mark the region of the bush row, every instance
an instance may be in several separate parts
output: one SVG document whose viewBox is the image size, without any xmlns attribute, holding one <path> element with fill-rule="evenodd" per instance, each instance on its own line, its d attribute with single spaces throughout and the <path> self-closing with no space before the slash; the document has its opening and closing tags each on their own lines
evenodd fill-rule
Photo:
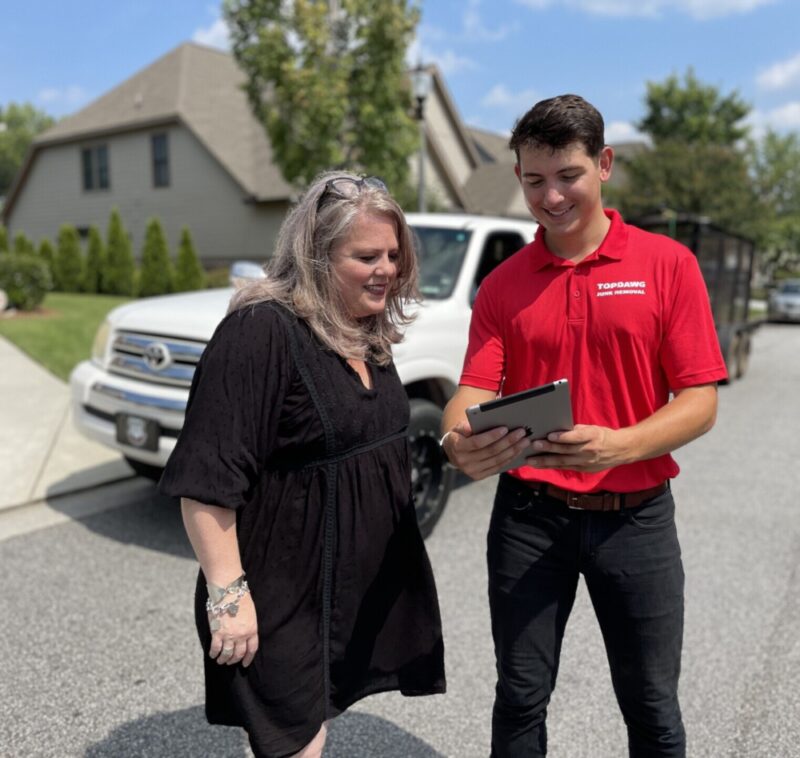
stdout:
<svg viewBox="0 0 800 758">
<path fill-rule="evenodd" d="M 10 305 L 27 310 L 38 306 L 48 290 L 109 294 L 141 297 L 200 289 L 206 286 L 206 274 L 199 261 L 188 229 L 183 227 L 176 260 L 173 264 L 162 227 L 158 219 L 149 219 L 141 252 L 141 266 L 137 272 L 128 234 L 115 208 L 110 217 L 105 242 L 96 226 L 89 227 L 85 253 L 77 231 L 73 225 L 63 225 L 59 231 L 55 248 L 49 239 L 42 239 L 38 248 L 21 232 L 17 233 L 10 245 L 6 229 L 0 225 L 0 288 L 8 293 Z"/>
</svg>

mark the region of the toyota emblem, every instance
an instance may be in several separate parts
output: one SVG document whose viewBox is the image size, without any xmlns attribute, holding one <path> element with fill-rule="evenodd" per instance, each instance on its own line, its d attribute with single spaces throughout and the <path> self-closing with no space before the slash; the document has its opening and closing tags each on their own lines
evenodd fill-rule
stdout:
<svg viewBox="0 0 800 758">
<path fill-rule="evenodd" d="M 172 360 L 169 350 L 165 344 L 157 342 L 149 344 L 144 350 L 143 357 L 146 364 L 152 371 L 163 371 L 171 364 Z"/>
</svg>

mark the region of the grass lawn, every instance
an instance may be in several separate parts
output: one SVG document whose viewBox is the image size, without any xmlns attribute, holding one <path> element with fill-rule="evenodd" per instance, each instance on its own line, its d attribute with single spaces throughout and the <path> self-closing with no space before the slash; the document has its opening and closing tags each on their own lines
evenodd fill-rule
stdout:
<svg viewBox="0 0 800 758">
<path fill-rule="evenodd" d="M 131 298 L 103 295 L 49 293 L 37 312 L 20 312 L 9 318 L 0 318 L 0 335 L 6 338 L 59 378 L 66 380 L 73 367 L 79 362 L 89 357 L 95 333 L 107 313 L 117 305 L 128 302 Z"/>
</svg>

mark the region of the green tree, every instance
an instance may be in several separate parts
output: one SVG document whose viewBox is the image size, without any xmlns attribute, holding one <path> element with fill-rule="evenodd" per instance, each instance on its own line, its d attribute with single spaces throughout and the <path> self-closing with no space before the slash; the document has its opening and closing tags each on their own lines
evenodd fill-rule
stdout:
<svg viewBox="0 0 800 758">
<path fill-rule="evenodd" d="M 690 68 L 682 83 L 674 74 L 662 83 L 647 83 L 646 116 L 636 125 L 651 139 L 651 146 L 620 162 L 626 176 L 625 185 L 607 196 L 629 218 L 667 208 L 709 217 L 714 222 L 731 230 L 750 235 L 756 234 L 760 214 L 759 203 L 750 177 L 746 138 L 748 130 L 742 122 L 750 108 L 734 93 L 725 96 L 716 88 L 699 82 Z"/>
<path fill-rule="evenodd" d="M 79 236 L 75 227 L 70 224 L 63 224 L 60 229 L 58 236 L 54 267 L 53 271 L 56 289 L 63 292 L 80 292 L 83 279 L 83 259 Z"/>
<path fill-rule="evenodd" d="M 32 241 L 26 236 L 24 232 L 20 231 L 14 236 L 13 249 L 13 253 L 17 255 L 35 255 L 36 250 Z"/>
<path fill-rule="evenodd" d="M 104 293 L 131 296 L 134 291 L 134 281 L 135 265 L 132 253 L 130 240 L 122 222 L 118 209 L 114 208 L 111 213 L 108 226 L 106 240 L 106 263 L 103 274 L 102 289 Z"/>
<path fill-rule="evenodd" d="M 764 209 L 759 237 L 762 262 L 770 275 L 782 271 L 800 271 L 800 136 L 793 132 L 782 136 L 769 130 L 760 141 L 752 145 L 752 162 L 755 187 Z"/>
<path fill-rule="evenodd" d="M 39 245 L 38 254 L 39 259 L 45 263 L 52 279 L 55 266 L 55 258 L 56 256 L 53 244 L 48 238 L 42 238 Z"/>
<path fill-rule="evenodd" d="M 141 263 L 138 290 L 138 294 L 143 297 L 169 293 L 172 288 L 172 275 L 171 264 L 166 240 L 160 222 L 155 218 L 151 218 L 148 222 L 141 257 Z"/>
<path fill-rule="evenodd" d="M 0 157 L 0 198 L 6 195 L 15 175 L 22 165 L 26 153 L 35 136 L 55 123 L 53 118 L 28 103 L 18 104 L 11 102 L 4 108 L 0 106 Z"/>
<path fill-rule="evenodd" d="M 409 159 L 418 147 L 418 130 L 410 115 L 411 97 L 403 59 L 420 14 L 407 0 L 341 0 L 337 5 L 323 0 L 226 0 L 225 13 L 231 34 L 234 56 L 247 77 L 245 88 L 254 113 L 264 125 L 272 146 L 274 159 L 289 182 L 302 187 L 323 169 L 346 167 L 382 177 L 398 197 L 408 194 Z"/>
<path fill-rule="evenodd" d="M 662 82 L 648 82 L 645 100 L 646 115 L 636 126 L 643 132 L 650 136 L 655 145 L 664 142 L 676 142 L 688 144 L 702 144 L 734 146 L 748 135 L 748 129 L 742 122 L 750 111 L 750 106 L 739 97 L 736 91 L 724 96 L 715 86 L 703 84 L 697 78 L 690 67 L 681 82 L 677 75 L 672 75 Z"/>
<path fill-rule="evenodd" d="M 9 251 L 8 242 L 8 235 L 6 227 L 0 223 L 0 253 L 7 252 Z"/>
<path fill-rule="evenodd" d="M 206 274 L 198 259 L 191 235 L 188 228 L 184 227 L 181 234 L 174 278 L 174 290 L 178 292 L 202 289 L 206 286 Z"/>
<path fill-rule="evenodd" d="M 103 241 L 99 229 L 93 225 L 89 227 L 88 237 L 86 261 L 84 272 L 83 290 L 88 293 L 98 293 L 102 292 L 103 282 L 103 273 L 106 262 L 106 256 Z"/>
</svg>

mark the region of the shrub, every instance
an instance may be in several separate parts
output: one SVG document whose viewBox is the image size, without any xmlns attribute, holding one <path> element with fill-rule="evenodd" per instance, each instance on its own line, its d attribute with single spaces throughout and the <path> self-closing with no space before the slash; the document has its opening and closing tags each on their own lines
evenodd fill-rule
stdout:
<svg viewBox="0 0 800 758">
<path fill-rule="evenodd" d="M 40 242 L 38 253 L 39 259 L 46 264 L 52 279 L 55 266 L 55 250 L 51 241 L 47 238 L 43 238 Z"/>
<path fill-rule="evenodd" d="M 179 292 L 203 289 L 206 285 L 206 274 L 198 259 L 189 230 L 185 226 L 182 230 L 177 259 L 174 281 L 174 290 Z"/>
<path fill-rule="evenodd" d="M 103 274 L 103 284 L 102 288 L 104 293 L 131 296 L 134 291 L 134 274 L 135 266 L 129 238 L 120 218 L 119 211 L 115 208 L 111 214 L 107 234 L 106 257 L 106 263 Z"/>
<path fill-rule="evenodd" d="M 4 225 L 0 224 L 0 253 L 8 252 L 8 236 L 6 228 Z"/>
<path fill-rule="evenodd" d="M 102 238 L 100 233 L 96 226 L 90 226 L 88 234 L 88 238 L 86 262 L 84 271 L 83 290 L 88 293 L 102 293 L 103 280 L 103 272 L 106 262 L 106 256 Z"/>
<path fill-rule="evenodd" d="M 171 265 L 165 237 L 160 222 L 154 218 L 148 221 L 141 258 L 141 266 L 138 287 L 138 294 L 143 297 L 169 293 L 171 289 L 172 276 Z"/>
<path fill-rule="evenodd" d="M 24 232 L 19 231 L 14 237 L 13 250 L 12 252 L 16 255 L 31 256 L 35 255 L 35 247 L 32 241 L 28 239 Z"/>
<path fill-rule="evenodd" d="M 78 233 L 74 226 L 65 223 L 59 230 L 53 275 L 56 289 L 63 292 L 80 292 L 83 280 L 83 258 Z"/>
<path fill-rule="evenodd" d="M 0 258 L 0 288 L 6 292 L 10 305 L 21 310 L 32 310 L 41 304 L 47 292 L 51 289 L 53 284 L 51 274 L 44 262 L 31 255 L 19 255 L 11 253 L 1 253 Z"/>
</svg>

